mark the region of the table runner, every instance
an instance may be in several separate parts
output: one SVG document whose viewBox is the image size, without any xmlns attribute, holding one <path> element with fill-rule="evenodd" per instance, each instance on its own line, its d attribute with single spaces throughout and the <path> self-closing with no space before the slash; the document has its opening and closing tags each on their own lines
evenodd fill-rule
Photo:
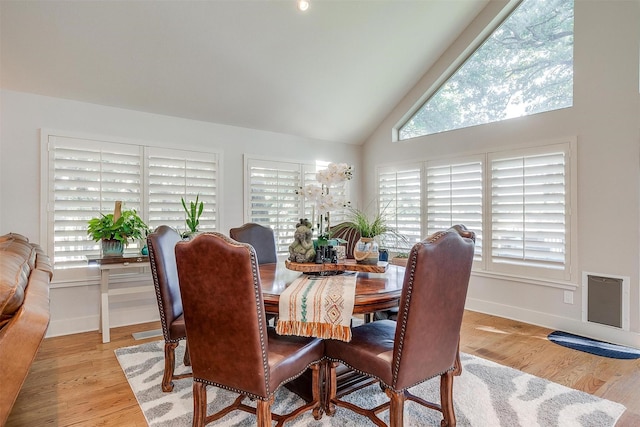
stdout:
<svg viewBox="0 0 640 427">
<path fill-rule="evenodd" d="M 291 283 L 281 295 L 279 301 L 279 317 L 276 328 L 277 333 L 284 335 L 312 336 L 325 339 L 329 338 L 345 341 L 351 341 L 351 330 L 350 326 L 354 305 L 356 281 L 356 274 L 347 273 L 333 276 L 316 276 L 302 275 Z"/>
</svg>

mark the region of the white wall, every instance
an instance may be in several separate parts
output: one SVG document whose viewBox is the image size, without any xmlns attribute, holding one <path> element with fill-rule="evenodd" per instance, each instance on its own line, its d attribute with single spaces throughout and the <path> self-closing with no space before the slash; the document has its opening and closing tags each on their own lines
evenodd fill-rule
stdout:
<svg viewBox="0 0 640 427">
<path fill-rule="evenodd" d="M 347 162 L 354 165 L 355 173 L 353 184 L 358 188 L 361 146 L 298 138 L 294 136 L 183 119 L 10 91 L 0 91 L 0 106 L 0 234 L 15 232 L 26 235 L 31 241 L 40 242 L 41 215 L 43 211 L 40 200 L 40 128 L 53 129 L 141 141 L 150 145 L 187 148 L 212 147 L 222 153 L 222 202 L 220 208 L 220 232 L 228 233 L 229 228 L 243 224 L 243 155 L 247 154 L 271 159 L 304 161 L 315 160 Z M 69 284 L 54 283 L 50 292 L 52 316 L 48 336 L 98 329 L 99 293 L 97 280 L 80 286 L 62 287 Z M 111 325 L 122 325 L 158 319 L 158 313 L 154 295 L 149 293 L 115 298 L 111 307 Z"/>
<path fill-rule="evenodd" d="M 364 195 L 366 201 L 376 192 L 373 184 L 376 165 L 477 151 L 492 147 L 510 146 L 569 136 L 577 136 L 578 170 L 578 211 L 573 213 L 578 222 L 577 237 L 578 264 L 573 272 L 573 281 L 578 287 L 574 293 L 574 304 L 564 304 L 562 289 L 475 275 L 471 282 L 467 307 L 473 309 L 635 346 L 640 348 L 640 297 L 639 280 L 640 258 L 639 236 L 640 150 L 639 50 L 640 46 L 640 1 L 587 1 L 575 0 L 574 104 L 572 108 L 419 138 L 400 143 L 391 142 L 391 130 L 443 72 L 461 53 L 499 11 L 504 3 L 492 2 L 400 103 L 365 143 L 363 154 L 363 170 L 367 172 Z M 630 332 L 581 321 L 582 277 L 583 272 L 629 277 L 631 286 Z"/>
</svg>

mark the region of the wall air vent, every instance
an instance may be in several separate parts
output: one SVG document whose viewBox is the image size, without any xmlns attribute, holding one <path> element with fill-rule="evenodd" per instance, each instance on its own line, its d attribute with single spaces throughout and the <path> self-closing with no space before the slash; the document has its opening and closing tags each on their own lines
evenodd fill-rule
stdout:
<svg viewBox="0 0 640 427">
<path fill-rule="evenodd" d="M 627 277 L 583 273 L 583 288 L 584 292 L 583 303 L 583 321 L 591 322 L 623 329 L 628 331 L 629 325 L 629 278 Z"/>
</svg>

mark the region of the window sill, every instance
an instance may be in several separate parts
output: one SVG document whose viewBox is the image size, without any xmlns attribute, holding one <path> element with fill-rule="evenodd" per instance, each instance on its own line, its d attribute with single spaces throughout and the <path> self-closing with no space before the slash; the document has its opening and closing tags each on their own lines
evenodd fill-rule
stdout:
<svg viewBox="0 0 640 427">
<path fill-rule="evenodd" d="M 574 291 L 578 289 L 580 285 L 566 281 L 548 279 L 544 279 L 500 273 L 477 270 L 472 270 L 471 275 L 475 277 L 480 277 L 514 282 L 526 284 Z"/>
</svg>

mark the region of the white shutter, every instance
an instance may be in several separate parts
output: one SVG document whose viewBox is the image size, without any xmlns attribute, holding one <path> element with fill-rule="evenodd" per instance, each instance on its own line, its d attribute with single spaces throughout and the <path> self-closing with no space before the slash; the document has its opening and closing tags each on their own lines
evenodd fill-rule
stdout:
<svg viewBox="0 0 640 427">
<path fill-rule="evenodd" d="M 309 220 L 313 226 L 314 230 L 317 230 L 319 225 L 318 222 L 318 212 L 315 211 L 313 202 L 305 200 L 305 198 L 301 197 L 301 205 L 304 213 L 303 218 L 309 219 Z M 303 179 L 299 187 L 303 187 L 307 185 L 314 185 L 321 186 L 316 179 L 317 168 L 313 165 L 306 164 L 302 165 L 303 171 Z"/>
<path fill-rule="evenodd" d="M 79 267 L 87 267 L 86 255 L 100 255 L 100 246 L 87 235 L 87 220 L 102 214 L 114 213 L 115 201 L 122 201 L 125 208 L 136 209 L 140 214 L 141 204 L 142 168 L 141 147 L 123 144 L 55 136 L 49 136 L 49 200 L 48 215 L 53 224 L 53 260 L 56 269 Z M 130 243 L 129 248 L 137 249 L 137 243 Z"/>
<path fill-rule="evenodd" d="M 563 272 L 567 261 L 567 214 L 566 209 L 568 205 L 566 185 L 568 151 L 559 150 L 557 145 L 551 151 L 531 150 L 509 156 L 491 156 L 491 233 L 491 260 L 494 269 L 514 267 L 520 269 L 532 267 Z"/>
<path fill-rule="evenodd" d="M 100 244 L 92 240 L 87 234 L 88 220 L 103 214 L 113 213 L 116 201 L 123 201 L 123 208 L 136 210 L 144 221 L 152 228 L 164 223 L 185 230 L 185 214 L 180 202 L 180 197 L 185 196 L 189 202 L 198 194 L 206 206 L 201 219 L 201 229 L 215 229 L 217 225 L 218 207 L 218 162 L 216 154 L 152 148 L 136 144 L 107 141 L 52 133 L 46 135 L 46 165 L 43 191 L 46 196 L 47 222 L 46 235 L 47 249 L 53 259 L 57 280 L 85 280 L 96 275 L 94 269 L 79 269 L 74 267 L 87 267 L 86 256 L 99 256 Z M 126 252 L 137 253 L 140 249 L 140 242 L 129 242 Z"/>
<path fill-rule="evenodd" d="M 480 261 L 482 257 L 483 186 L 483 160 L 479 159 L 457 159 L 455 163 L 449 162 L 428 162 L 426 169 L 426 179 L 427 227 L 427 235 L 446 229 L 456 224 L 462 224 L 476 233 L 475 260 Z"/>
<path fill-rule="evenodd" d="M 408 244 L 390 236 L 384 236 L 384 246 L 390 249 L 404 252 L 410 249 L 406 245 L 412 245 L 422 239 L 421 225 L 421 165 L 407 165 L 400 167 L 379 168 L 378 173 L 378 198 L 379 208 L 388 224 L 408 240 Z"/>
<path fill-rule="evenodd" d="M 199 221 L 198 231 L 212 231 L 218 229 L 218 177 L 219 171 L 217 154 L 155 148 L 149 147 L 146 156 L 148 176 L 147 190 L 148 196 L 148 224 L 152 229 L 162 225 L 167 225 L 176 229 L 181 232 L 187 231 L 186 215 L 180 199 L 184 197 L 186 203 L 195 202 L 196 198 L 204 203 L 204 209 Z"/>
<path fill-rule="evenodd" d="M 247 159 L 248 175 L 248 221 L 271 227 L 274 231 L 278 253 L 288 253 L 288 246 L 292 243 L 296 224 L 303 214 L 301 197 L 296 193 L 302 184 L 302 172 L 300 164 L 284 162 L 276 162 L 253 159 Z"/>
</svg>

